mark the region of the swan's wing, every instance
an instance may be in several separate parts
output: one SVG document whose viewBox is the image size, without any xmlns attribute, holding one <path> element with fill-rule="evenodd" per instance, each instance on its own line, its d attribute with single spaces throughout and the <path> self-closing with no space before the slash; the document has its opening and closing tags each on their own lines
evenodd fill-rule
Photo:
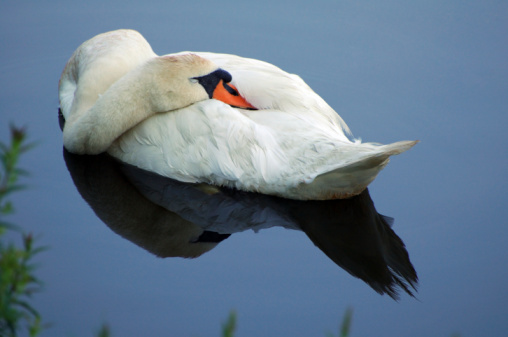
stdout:
<svg viewBox="0 0 508 337">
<path fill-rule="evenodd" d="M 253 121 L 269 130 L 274 136 L 279 147 L 287 157 L 287 171 L 284 178 L 292 182 L 286 186 L 283 196 L 299 199 L 328 199 L 343 198 L 358 194 L 370 184 L 389 161 L 390 156 L 400 154 L 415 145 L 418 141 L 403 141 L 385 145 L 373 143 L 367 143 L 344 141 L 339 131 L 328 124 L 316 124 L 312 117 L 305 114 L 295 114 L 269 110 L 260 110 L 245 113 Z"/>
<path fill-rule="evenodd" d="M 195 52 L 195 54 L 212 61 L 222 68 L 230 72 L 233 78 L 232 83 L 246 100 L 259 109 L 272 109 L 294 114 L 307 115 L 312 118 L 314 122 L 332 126 L 341 136 L 346 141 L 351 134 L 347 125 L 339 115 L 297 75 L 288 73 L 269 63 L 258 60 L 233 55 L 202 52 Z"/>
<path fill-rule="evenodd" d="M 186 182 L 201 182 L 240 188 L 254 191 L 261 180 L 268 184 L 277 183 L 280 173 L 287 161 L 286 155 L 279 147 L 277 141 L 267 128 L 260 126 L 238 111 L 221 102 L 214 100 L 207 100 L 183 109 L 156 115 L 146 120 L 126 133 L 114 143 L 108 152 L 123 161 L 165 176 Z"/>
<path fill-rule="evenodd" d="M 323 199 L 345 197 L 359 193 L 371 182 L 388 161 L 388 157 L 411 146 L 362 144 L 344 141 L 328 128 L 309 128 L 306 116 L 273 110 L 246 111 L 232 108 L 217 100 L 207 100 L 179 110 L 154 116 L 144 121 L 117 140 L 108 152 L 123 161 L 153 172 L 185 182 L 219 185 L 297 199 Z"/>
</svg>

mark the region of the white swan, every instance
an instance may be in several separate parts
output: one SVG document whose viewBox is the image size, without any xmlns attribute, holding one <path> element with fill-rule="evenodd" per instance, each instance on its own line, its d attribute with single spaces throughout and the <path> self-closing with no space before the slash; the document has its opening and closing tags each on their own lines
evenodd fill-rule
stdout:
<svg viewBox="0 0 508 337">
<path fill-rule="evenodd" d="M 63 133 L 64 147 L 71 152 L 82 154 L 96 154 L 105 151 L 122 161 L 159 174 L 185 182 L 225 186 L 295 199 L 325 199 L 344 198 L 361 193 L 387 163 L 390 156 L 409 150 L 417 141 L 406 141 L 383 145 L 348 140 L 349 129 L 339 115 L 298 77 L 265 62 L 231 55 L 208 53 L 180 53 L 157 57 L 148 43 L 138 32 L 131 30 L 119 30 L 98 35 L 82 44 L 67 63 L 59 82 L 60 107 L 66 121 Z"/>
</svg>

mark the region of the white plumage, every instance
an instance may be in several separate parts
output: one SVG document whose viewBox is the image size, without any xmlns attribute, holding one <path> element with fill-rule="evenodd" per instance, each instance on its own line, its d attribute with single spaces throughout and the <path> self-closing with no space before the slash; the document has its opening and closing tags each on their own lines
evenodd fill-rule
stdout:
<svg viewBox="0 0 508 337">
<path fill-rule="evenodd" d="M 106 150 L 113 156 L 125 162 L 183 182 L 212 184 L 296 199 L 324 199 L 343 198 L 358 194 L 365 189 L 387 163 L 391 155 L 398 154 L 412 147 L 417 142 L 407 141 L 384 145 L 349 140 L 347 126 L 336 112 L 298 77 L 265 62 L 231 55 L 208 53 L 191 53 L 205 62 L 191 60 L 197 66 L 187 67 L 169 79 L 166 73 L 148 65 L 161 58 L 154 54 L 149 45 L 139 33 L 131 30 L 120 30 L 99 35 L 80 46 L 68 63 L 60 79 L 60 105 L 67 124 L 64 129 L 64 146 L 73 153 L 96 153 Z M 202 89 L 177 82 L 176 77 L 188 78 L 205 75 L 220 67 L 232 75 L 232 83 L 243 98 L 259 110 L 238 109 L 218 100 L 207 98 Z M 178 96 L 165 105 L 159 102 L 168 91 Z M 189 52 L 169 55 L 176 60 L 189 58 Z M 180 100 L 180 96 L 190 96 L 189 100 Z"/>
</svg>

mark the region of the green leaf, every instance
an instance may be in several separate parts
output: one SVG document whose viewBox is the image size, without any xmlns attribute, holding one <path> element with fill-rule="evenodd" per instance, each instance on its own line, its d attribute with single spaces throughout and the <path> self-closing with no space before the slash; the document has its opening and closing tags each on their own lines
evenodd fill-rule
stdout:
<svg viewBox="0 0 508 337">
<path fill-rule="evenodd" d="M 103 324 L 100 329 L 98 333 L 97 332 L 97 337 L 109 337 L 110 335 L 110 329 L 108 325 L 107 324 Z"/>
<path fill-rule="evenodd" d="M 40 316 L 37 310 L 34 309 L 28 302 L 24 301 L 15 301 L 14 304 L 21 307 L 27 311 L 32 315 L 35 317 L 39 317 Z"/>
<path fill-rule="evenodd" d="M 0 272 L 0 336 L 18 336 L 20 325 L 25 324 L 30 336 L 36 336 L 41 330 L 41 321 L 39 313 L 29 302 L 31 295 L 40 289 L 42 282 L 38 280 L 34 274 L 36 265 L 31 262 L 32 258 L 46 248 L 35 246 L 33 235 L 24 233 L 20 227 L 7 222 L 2 219 L 0 223 Z M 18 167 L 20 154 L 32 148 L 34 144 L 26 144 L 26 133 L 24 128 L 18 128 L 11 125 L 11 141 L 10 146 L 0 142 L 0 216 L 8 215 L 14 211 L 13 203 L 5 198 L 11 194 L 26 189 L 25 185 L 19 184 L 18 179 L 22 176 L 27 176 L 28 172 Z M 11 242 L 5 242 L 3 235 L 10 230 L 17 232 L 22 236 L 22 245 L 18 246 Z"/>
<path fill-rule="evenodd" d="M 233 337 L 236 329 L 236 313 L 235 311 L 231 311 L 227 321 L 222 325 L 222 336 L 225 337 Z"/>
<path fill-rule="evenodd" d="M 348 337 L 350 333 L 350 331 L 352 320 L 353 310 L 352 308 L 348 308 L 345 313 L 340 327 L 340 336 L 343 337 Z"/>
</svg>

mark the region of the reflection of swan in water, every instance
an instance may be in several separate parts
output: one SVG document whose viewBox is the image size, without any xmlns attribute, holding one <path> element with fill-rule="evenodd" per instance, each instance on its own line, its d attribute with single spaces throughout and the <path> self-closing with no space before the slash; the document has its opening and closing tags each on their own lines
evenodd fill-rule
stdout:
<svg viewBox="0 0 508 337">
<path fill-rule="evenodd" d="M 213 233 L 205 233 L 202 228 L 184 219 L 177 214 L 168 211 L 144 198 L 136 189 L 122 174 L 118 166 L 108 155 L 90 156 L 76 156 L 64 150 L 64 156 L 69 170 L 76 186 L 82 196 L 92 208 L 99 218 L 118 234 L 158 256 L 163 257 L 179 256 L 184 257 L 195 257 L 199 256 L 215 247 L 220 239 L 227 236 L 218 236 Z"/>
<path fill-rule="evenodd" d="M 349 199 L 325 201 L 298 201 L 251 193 L 199 185 L 186 184 L 119 163 L 107 155 L 91 156 L 79 156 L 71 154 L 64 150 L 64 157 L 76 187 L 98 216 L 116 233 L 160 257 L 178 256 L 185 257 L 196 257 L 210 250 L 233 233 L 249 229 L 258 230 L 275 226 L 304 231 L 315 245 L 337 264 L 354 276 L 363 280 L 379 293 L 398 298 L 397 292 L 400 288 L 411 295 L 417 284 L 417 276 L 403 243 L 390 227 L 386 218 L 377 213 L 367 190 L 358 196 Z"/>
</svg>

